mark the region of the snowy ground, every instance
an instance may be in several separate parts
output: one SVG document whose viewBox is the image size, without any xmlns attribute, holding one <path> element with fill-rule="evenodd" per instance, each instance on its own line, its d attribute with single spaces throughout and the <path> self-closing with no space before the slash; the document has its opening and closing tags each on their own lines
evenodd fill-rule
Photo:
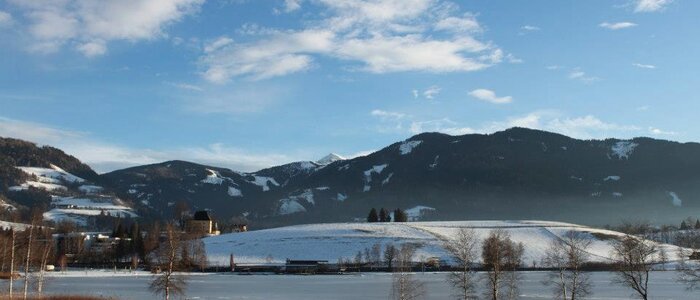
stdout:
<svg viewBox="0 0 700 300">
<path fill-rule="evenodd" d="M 202 276 L 189 276 L 186 299 L 226 299 L 279 300 L 331 299 L 352 300 L 356 299 L 379 300 L 389 299 L 392 276 L 387 273 L 367 273 L 365 274 L 305 276 L 293 275 L 250 275 L 206 274 Z M 109 271 L 98 273 L 89 270 L 88 273 L 80 272 L 68 272 L 68 274 L 53 273 L 46 283 L 47 294 L 85 294 L 115 297 L 121 300 L 138 299 L 158 299 L 147 290 L 151 275 L 144 272 L 128 275 L 120 274 L 111 276 Z M 698 292 L 689 291 L 676 281 L 677 273 L 669 272 L 652 272 L 650 283 L 650 299 L 698 299 Z M 592 296 L 585 299 L 634 299 L 633 292 L 613 283 L 614 274 L 606 272 L 591 272 Z M 522 276 L 518 298 L 538 300 L 552 299 L 551 288 L 543 285 L 547 274 L 543 272 L 521 272 Z M 426 285 L 426 300 L 439 299 L 453 299 L 453 291 L 446 281 L 446 273 L 418 273 L 415 277 Z M 486 282 L 482 282 L 477 285 L 480 294 L 484 292 Z M 7 281 L 0 281 L 0 288 L 6 290 Z M 23 283 L 20 279 L 16 284 L 17 290 L 21 289 Z"/>
<path fill-rule="evenodd" d="M 442 246 L 445 241 L 453 237 L 459 229 L 464 227 L 473 229 L 481 241 L 494 229 L 502 229 L 508 232 L 514 242 L 522 242 L 525 246 L 524 262 L 528 265 L 541 262 L 548 246 L 554 240 L 559 239 L 571 231 L 583 232 L 593 243 L 587 250 L 592 261 L 609 262 L 611 254 L 611 242 L 614 238 L 624 235 L 617 232 L 558 222 L 532 221 L 458 221 L 452 222 L 367 223 L 343 223 L 300 225 L 240 233 L 227 234 L 204 239 L 210 264 L 224 266 L 229 264 L 230 254 L 234 255 L 237 264 L 283 263 L 287 259 L 327 260 L 333 264 L 340 258 L 353 259 L 358 252 L 377 244 L 384 246 L 390 243 L 399 246 L 405 243 L 412 243 L 420 246 L 413 260 L 421 261 L 434 256 L 449 261 L 449 257 Z M 671 260 L 676 260 L 677 247 L 670 245 L 662 245 Z"/>
</svg>

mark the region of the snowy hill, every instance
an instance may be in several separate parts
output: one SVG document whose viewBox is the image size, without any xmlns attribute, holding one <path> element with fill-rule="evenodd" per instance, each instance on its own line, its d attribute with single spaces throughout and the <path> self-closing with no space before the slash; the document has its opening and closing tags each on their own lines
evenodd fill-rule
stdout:
<svg viewBox="0 0 700 300">
<path fill-rule="evenodd" d="M 597 262 L 610 262 L 611 240 L 625 235 L 618 232 L 559 222 L 535 221 L 456 221 L 452 222 L 368 223 L 340 223 L 299 225 L 263 230 L 228 234 L 204 239 L 207 253 L 210 263 L 223 266 L 228 265 L 230 253 L 234 255 L 237 264 L 282 263 L 287 259 L 312 260 L 327 260 L 334 264 L 339 258 L 352 259 L 356 253 L 379 243 L 383 248 L 390 243 L 398 246 L 407 242 L 420 246 L 414 258 L 417 261 L 431 257 L 450 260 L 442 245 L 444 241 L 453 238 L 460 228 L 470 228 L 474 230 L 479 240 L 483 240 L 493 229 L 501 229 L 508 232 L 514 242 L 522 242 L 525 246 L 524 262 L 530 265 L 532 261 L 540 263 L 550 242 L 564 236 L 570 231 L 583 232 L 593 242 L 586 251 L 590 254 L 589 260 Z M 661 245 L 672 260 L 676 259 L 677 247 L 670 245 Z"/>
</svg>

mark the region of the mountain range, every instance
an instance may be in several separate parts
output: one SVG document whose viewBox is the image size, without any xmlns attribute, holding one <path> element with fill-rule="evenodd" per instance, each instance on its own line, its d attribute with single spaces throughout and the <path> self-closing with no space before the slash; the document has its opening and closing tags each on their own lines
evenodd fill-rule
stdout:
<svg viewBox="0 0 700 300">
<path fill-rule="evenodd" d="M 8 210 L 21 210 L 40 205 L 53 212 L 48 218 L 71 218 L 72 209 L 88 209 L 91 216 L 106 211 L 152 219 L 167 219 L 172 217 L 178 203 L 185 203 L 193 209 L 208 209 L 219 219 L 245 217 L 257 228 L 304 223 L 355 221 L 364 219 L 371 208 L 405 208 L 413 220 L 530 219 L 546 219 L 596 225 L 617 223 L 624 220 L 646 220 L 659 223 L 700 215 L 700 144 L 675 142 L 648 138 L 591 140 L 581 140 L 554 133 L 524 128 L 512 128 L 491 134 L 473 134 L 454 136 L 438 133 L 423 133 L 390 145 L 369 155 L 348 159 L 333 154 L 316 161 L 294 162 L 249 173 L 177 160 L 98 174 L 77 159 L 54 148 L 8 138 L 0 139 L 0 199 Z M 67 182 L 58 170 L 83 180 Z M 51 188 L 30 182 L 59 185 L 65 188 Z M 78 214 L 81 223 L 88 225 L 87 218 Z M 89 205 L 78 199 L 92 199 Z"/>
</svg>

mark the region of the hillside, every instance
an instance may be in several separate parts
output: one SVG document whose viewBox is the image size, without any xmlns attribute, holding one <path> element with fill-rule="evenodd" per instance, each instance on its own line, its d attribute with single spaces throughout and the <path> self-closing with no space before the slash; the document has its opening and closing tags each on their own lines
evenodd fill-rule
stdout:
<svg viewBox="0 0 700 300">
<path fill-rule="evenodd" d="M 520 128 L 514 128 L 491 134 L 472 134 L 457 136 L 435 133 L 423 133 L 393 144 L 368 155 L 348 160 L 333 154 L 316 161 L 294 162 L 249 173 L 177 160 L 129 168 L 99 175 L 73 157 L 53 148 L 12 139 L 2 139 L 0 150 L 0 204 L 29 208 L 35 205 L 51 206 L 53 196 L 87 198 L 91 185 L 100 190 L 97 194 L 117 199 L 106 204 L 122 207 L 113 213 L 159 219 L 172 218 L 178 203 L 185 203 L 193 210 L 208 209 L 221 221 L 237 218 L 247 218 L 254 229 L 296 224 L 326 222 L 346 222 L 364 219 L 371 208 L 408 209 L 415 220 L 514 219 L 542 219 L 600 225 L 618 223 L 623 220 L 648 220 L 655 223 L 676 222 L 690 216 L 700 216 L 700 144 L 666 141 L 647 138 L 592 140 L 580 140 L 549 132 Z M 105 208 L 101 203 L 88 207 L 93 215 Z M 61 172 L 83 180 L 79 183 Z"/>
<path fill-rule="evenodd" d="M 327 164 L 315 162 L 296 162 L 251 173 L 241 173 L 230 170 L 191 164 L 191 172 L 166 170 L 178 165 L 171 162 L 116 171 L 101 177 L 116 186 L 120 196 L 133 199 L 139 206 L 145 199 L 159 213 L 169 210 L 167 204 L 180 199 L 199 209 L 210 209 L 220 218 L 247 216 L 257 228 L 303 223 L 349 221 L 364 218 L 371 207 L 380 207 L 409 209 L 419 207 L 433 208 L 430 213 L 422 216 L 423 220 L 508 219 L 535 218 L 595 224 L 616 223 L 623 219 L 645 219 L 655 222 L 673 222 L 700 213 L 700 143 L 681 143 L 644 138 L 628 140 L 580 140 L 549 132 L 518 128 L 486 135 L 476 134 L 453 136 L 436 133 L 423 133 L 393 144 L 366 156 L 349 159 L 336 159 Z M 208 170 L 215 170 L 228 179 L 222 185 L 205 185 Z M 231 196 L 226 192 L 229 187 L 241 190 L 241 196 Z M 139 186 L 147 182 L 156 183 L 148 187 Z"/>
<path fill-rule="evenodd" d="M 570 231 L 580 232 L 592 242 L 586 251 L 590 261 L 606 263 L 611 261 L 611 242 L 624 234 L 618 232 L 598 229 L 568 223 L 535 221 L 456 221 L 451 222 L 378 223 L 343 223 L 300 225 L 241 233 L 228 234 L 204 239 L 206 250 L 210 263 L 221 266 L 228 266 L 230 254 L 234 255 L 237 264 L 284 263 L 285 259 L 308 260 L 326 260 L 333 264 L 340 258 L 352 260 L 358 252 L 378 244 L 384 249 L 388 244 L 399 246 L 408 242 L 419 247 L 414 257 L 414 261 L 421 261 L 431 257 L 438 257 L 442 260 L 451 261 L 442 245 L 444 241 L 454 238 L 459 228 L 471 228 L 481 242 L 493 229 L 501 229 L 507 232 L 515 242 L 521 242 L 525 245 L 524 262 L 530 267 L 533 262 L 542 263 L 546 250 L 552 241 L 563 237 Z M 677 246 L 661 245 L 672 260 L 676 260 Z M 481 249 L 480 242 L 476 249 Z"/>
<path fill-rule="evenodd" d="M 82 225 L 95 225 L 94 218 L 101 215 L 124 217 L 137 217 L 129 203 L 114 196 L 109 188 L 98 185 L 100 178 L 92 169 L 75 158 L 58 149 L 47 146 L 39 146 L 33 143 L 9 138 L 0 138 L 0 216 L 4 220 L 23 220 L 28 221 L 30 210 L 37 209 L 42 210 L 45 221 L 58 221 L 67 220 Z"/>
</svg>

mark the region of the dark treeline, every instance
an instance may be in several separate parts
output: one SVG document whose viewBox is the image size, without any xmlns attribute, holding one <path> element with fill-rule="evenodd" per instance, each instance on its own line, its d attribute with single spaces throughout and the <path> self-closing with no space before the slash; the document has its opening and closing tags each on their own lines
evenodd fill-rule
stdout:
<svg viewBox="0 0 700 300">
<path fill-rule="evenodd" d="M 393 214 L 393 222 L 408 222 L 408 216 L 404 210 L 398 208 L 391 212 L 390 212 L 384 208 L 381 208 L 378 214 L 376 209 L 372 208 L 369 213 L 367 218 L 367 222 L 373 223 L 374 222 L 392 222 L 392 212 Z"/>
</svg>

